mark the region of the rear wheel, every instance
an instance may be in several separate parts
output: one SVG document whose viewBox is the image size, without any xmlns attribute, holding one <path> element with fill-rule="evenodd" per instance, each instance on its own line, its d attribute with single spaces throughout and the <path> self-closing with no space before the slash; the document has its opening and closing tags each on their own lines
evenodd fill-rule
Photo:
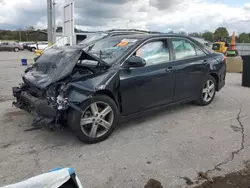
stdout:
<svg viewBox="0 0 250 188">
<path fill-rule="evenodd" d="M 30 51 L 33 52 L 36 50 L 35 46 L 34 48 L 33 46 Z"/>
<path fill-rule="evenodd" d="M 105 95 L 99 95 L 91 97 L 91 99 L 81 104 L 80 107 L 82 109 L 83 113 L 78 112 L 72 109 L 69 113 L 68 119 L 69 125 L 79 139 L 84 142 L 91 144 L 103 141 L 112 133 L 116 124 L 118 120 L 118 112 L 116 104 L 111 98 Z"/>
<path fill-rule="evenodd" d="M 19 52 L 19 48 L 15 47 L 17 48 L 14 48 L 14 52 Z"/>
<path fill-rule="evenodd" d="M 217 84 L 215 79 L 213 79 L 215 78 L 209 75 L 208 79 L 206 80 L 201 89 L 199 98 L 196 102 L 197 104 L 202 106 L 209 105 L 213 100 L 215 96 L 216 90 L 216 84 Z"/>
</svg>

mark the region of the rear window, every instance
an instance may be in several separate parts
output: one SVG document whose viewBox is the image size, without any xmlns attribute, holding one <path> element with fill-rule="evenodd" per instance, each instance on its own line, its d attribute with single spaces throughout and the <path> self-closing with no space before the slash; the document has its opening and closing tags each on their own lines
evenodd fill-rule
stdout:
<svg viewBox="0 0 250 188">
<path fill-rule="evenodd" d="M 106 33 L 97 33 L 99 34 L 95 34 L 88 37 L 86 39 L 79 43 L 81 45 L 85 45 L 94 43 L 94 42 L 102 39 L 106 37 L 107 36 L 109 35 Z"/>
</svg>

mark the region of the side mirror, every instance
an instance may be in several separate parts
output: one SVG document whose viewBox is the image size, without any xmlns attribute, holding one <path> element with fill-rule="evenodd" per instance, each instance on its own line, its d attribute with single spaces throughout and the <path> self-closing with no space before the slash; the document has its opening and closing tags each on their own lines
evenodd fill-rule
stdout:
<svg viewBox="0 0 250 188">
<path fill-rule="evenodd" d="M 146 65 L 146 61 L 142 58 L 137 56 L 131 56 L 127 59 L 126 64 L 126 66 L 124 66 L 128 68 L 133 67 L 144 67 Z"/>
</svg>

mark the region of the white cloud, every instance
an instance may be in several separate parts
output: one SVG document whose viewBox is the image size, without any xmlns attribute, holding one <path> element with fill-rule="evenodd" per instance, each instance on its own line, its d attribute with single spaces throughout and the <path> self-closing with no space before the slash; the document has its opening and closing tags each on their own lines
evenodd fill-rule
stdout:
<svg viewBox="0 0 250 188">
<path fill-rule="evenodd" d="M 244 5 L 245 9 L 250 10 L 250 3 L 248 3 Z"/>
<path fill-rule="evenodd" d="M 246 23 L 250 24 L 250 12 L 246 11 L 243 7 L 241 8 L 236 8 L 220 3 L 215 4 L 204 1 L 196 1 L 196 3 L 184 3 L 175 10 L 170 13 L 166 11 L 157 11 L 152 8 L 149 14 L 151 19 L 147 22 L 151 25 L 157 25 L 157 27 L 164 29 L 164 28 L 175 27 L 172 29 L 180 28 L 184 28 L 188 32 L 208 30 L 214 30 L 220 26 L 225 26 L 231 30 L 241 31 L 245 31 L 249 30 Z"/>
<path fill-rule="evenodd" d="M 209 30 L 213 31 L 220 26 L 224 26 L 228 28 L 230 32 L 234 31 L 238 32 L 250 32 L 248 25 L 250 24 L 250 3 L 241 6 L 233 7 L 224 3 L 213 3 L 208 0 L 186 0 L 180 1 L 166 0 L 162 4 L 163 0 L 122 0 L 124 1 L 105 0 L 107 4 L 102 3 L 104 0 L 83 0 L 75 0 L 76 8 L 75 19 L 78 28 L 86 30 L 99 30 L 115 28 L 126 28 L 128 24 L 128 28 L 146 29 L 164 31 L 173 30 L 179 32 L 181 28 L 188 32 Z M 4 0 L 5 4 L 0 6 L 2 7 L 0 13 L 0 29 L 5 29 L 2 27 L 9 27 L 16 28 L 33 25 L 39 28 L 46 28 L 46 24 L 47 20 L 46 15 L 46 0 L 36 0 L 35 3 L 31 0 Z M 62 21 L 62 17 L 61 13 L 63 0 L 57 0 L 57 22 L 59 25 Z"/>
</svg>

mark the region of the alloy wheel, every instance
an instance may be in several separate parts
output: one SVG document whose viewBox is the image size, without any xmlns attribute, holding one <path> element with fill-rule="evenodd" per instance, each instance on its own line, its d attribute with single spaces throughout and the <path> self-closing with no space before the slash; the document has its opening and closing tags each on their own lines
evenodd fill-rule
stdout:
<svg viewBox="0 0 250 188">
<path fill-rule="evenodd" d="M 213 98 L 215 91 L 215 82 L 214 84 L 213 80 L 209 79 L 205 84 L 204 88 L 203 89 L 202 96 L 204 101 L 206 102 L 210 102 Z"/>
<path fill-rule="evenodd" d="M 114 113 L 111 107 L 111 106 L 104 102 L 95 102 L 89 105 L 83 113 L 81 117 L 80 124 L 82 132 L 89 137 L 94 138 L 98 138 L 102 136 L 106 133 L 108 132 L 112 125 L 114 120 Z"/>
</svg>

